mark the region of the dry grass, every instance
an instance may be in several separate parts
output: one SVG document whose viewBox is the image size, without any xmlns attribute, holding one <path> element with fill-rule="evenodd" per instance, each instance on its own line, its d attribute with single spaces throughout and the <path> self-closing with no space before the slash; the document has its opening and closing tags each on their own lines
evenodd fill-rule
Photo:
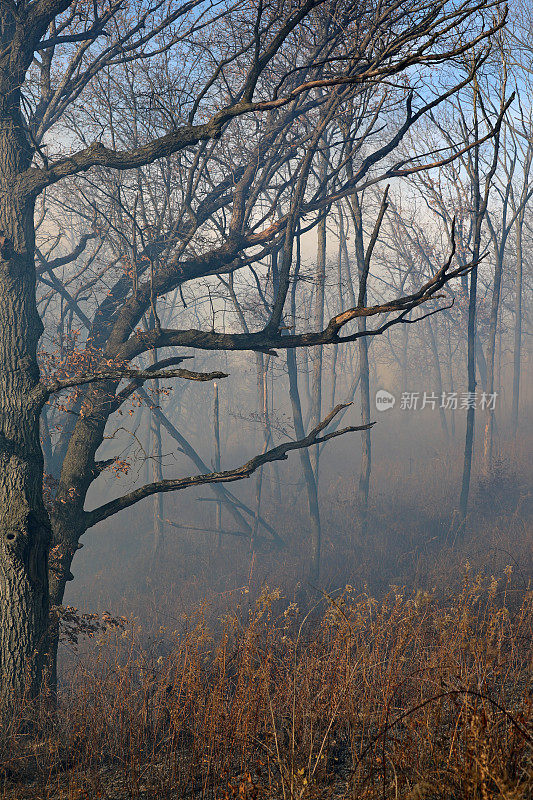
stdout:
<svg viewBox="0 0 533 800">
<path fill-rule="evenodd" d="M 298 607 L 267 588 L 249 605 L 245 593 L 233 610 L 220 616 L 204 604 L 178 622 L 178 630 L 162 630 L 148 643 L 137 625 L 100 635 L 77 661 L 70 660 L 57 714 L 47 711 L 46 702 L 35 712 L 38 722 L 30 736 L 15 720 L 0 744 L 1 798 L 28 798 L 155 798 L 163 800 L 189 797 L 294 800 L 329 798 L 427 800 L 434 799 L 527 800 L 533 795 L 532 591 L 513 592 L 511 568 L 498 580 L 465 573 L 461 588 L 447 597 L 421 591 L 410 593 L 394 588 L 379 601 L 348 586 L 339 594 L 324 597 L 305 617 Z"/>
<path fill-rule="evenodd" d="M 379 459 L 374 470 L 375 491 L 371 501 L 371 525 L 366 539 L 361 537 L 355 501 L 357 476 L 324 473 L 321 501 L 324 530 L 321 590 L 306 587 L 308 524 L 301 486 L 279 507 L 264 489 L 269 518 L 289 544 L 285 551 L 250 553 L 248 543 L 229 539 L 217 550 L 211 537 L 168 536 L 165 561 L 149 572 L 151 509 L 121 517 L 123 527 L 100 539 L 100 567 L 92 549 L 83 550 L 69 602 L 91 609 L 109 609 L 132 620 L 124 627 L 104 617 L 63 615 L 67 637 L 62 654 L 62 683 L 57 711 L 44 696 L 37 708 L 22 708 L 0 738 L 0 800 L 97 800 L 183 800 L 188 797 L 220 800 L 309 800 L 328 798 L 371 800 L 529 800 L 533 795 L 533 680 L 532 503 L 526 447 L 502 451 L 491 476 L 474 483 L 465 539 L 450 538 L 450 524 L 460 473 L 460 458 L 435 450 L 412 466 L 398 459 Z M 178 495 L 166 501 L 166 515 L 179 520 L 191 517 L 190 501 Z M 203 511 L 208 527 L 210 510 Z"/>
</svg>

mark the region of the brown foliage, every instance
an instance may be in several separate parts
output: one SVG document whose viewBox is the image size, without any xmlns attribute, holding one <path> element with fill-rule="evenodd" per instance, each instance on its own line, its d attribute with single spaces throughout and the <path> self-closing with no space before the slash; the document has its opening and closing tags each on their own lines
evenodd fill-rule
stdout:
<svg viewBox="0 0 533 800">
<path fill-rule="evenodd" d="M 284 602 L 279 591 L 266 588 L 248 608 L 246 592 L 232 612 L 217 616 L 205 604 L 179 619 L 175 630 L 162 629 L 148 642 L 135 624 L 101 633 L 83 656 L 71 660 L 56 715 L 41 706 L 37 736 L 13 722 L 0 743 L 3 798 L 183 798 L 188 796 L 249 800 L 342 797 L 361 798 L 526 800 L 533 791 L 531 648 L 533 595 L 529 589 L 515 597 L 509 567 L 500 580 L 465 573 L 461 590 L 444 598 L 430 592 L 393 589 L 379 601 L 348 586 L 337 596 L 324 596 L 319 606 L 305 616 L 295 603 Z"/>
</svg>

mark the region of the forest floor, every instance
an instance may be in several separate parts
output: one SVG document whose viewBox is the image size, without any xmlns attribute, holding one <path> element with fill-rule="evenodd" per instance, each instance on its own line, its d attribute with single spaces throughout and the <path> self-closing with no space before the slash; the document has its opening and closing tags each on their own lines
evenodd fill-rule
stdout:
<svg viewBox="0 0 533 800">
<path fill-rule="evenodd" d="M 241 608 L 219 620 L 219 630 L 213 630 L 205 608 L 198 608 L 180 631 L 166 632 L 166 646 L 146 647 L 134 626 L 126 625 L 100 635 L 72 673 L 54 714 L 45 700 L 35 714 L 33 732 L 13 721 L 0 746 L 1 798 L 136 800 L 196 797 L 239 800 L 329 798 L 427 800 L 433 799 L 528 800 L 533 796 L 533 692 L 532 647 L 533 591 L 515 592 L 510 568 L 500 579 L 464 573 L 461 590 L 447 597 L 396 590 L 377 600 L 348 586 L 306 619 L 294 603 L 284 603 L 278 591 L 265 589 L 246 612 Z"/>
<path fill-rule="evenodd" d="M 147 576 L 146 551 L 125 562 L 119 543 L 104 550 L 103 567 L 80 570 L 74 602 L 100 612 L 83 614 L 72 608 L 63 611 L 62 676 L 57 708 L 44 696 L 37 708 L 23 707 L 0 736 L 0 800 L 181 800 L 185 798 L 231 800 L 532 800 L 533 784 L 533 509 L 526 458 L 501 459 L 493 475 L 475 483 L 466 536 L 450 539 L 450 510 L 457 478 L 451 465 L 417 466 L 417 479 L 391 464 L 380 478 L 388 493 L 372 499 L 372 524 L 364 541 L 359 534 L 353 478 L 335 478 L 323 488 L 324 569 L 319 588 L 294 579 L 305 572 L 305 524 L 294 511 L 271 520 L 289 543 L 286 553 L 251 553 L 241 544 L 225 543 L 222 552 L 183 537 L 168 543 L 166 563 Z M 148 521 L 137 515 L 126 521 L 128 539 Z M 183 508 L 168 506 L 166 514 L 183 515 Z M 448 488 L 441 475 L 451 475 Z"/>
</svg>

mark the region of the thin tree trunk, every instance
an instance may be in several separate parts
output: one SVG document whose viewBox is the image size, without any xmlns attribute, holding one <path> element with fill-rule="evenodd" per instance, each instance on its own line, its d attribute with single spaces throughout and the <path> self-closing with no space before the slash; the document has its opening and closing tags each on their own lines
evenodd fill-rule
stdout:
<svg viewBox="0 0 533 800">
<path fill-rule="evenodd" d="M 263 353 L 256 353 L 256 368 L 258 408 L 262 423 L 261 428 L 264 450 L 266 450 L 265 441 L 265 428 L 267 399 L 266 378 L 264 359 Z M 257 472 L 255 478 L 255 511 L 252 530 L 251 543 L 251 549 L 253 550 L 258 529 L 263 477 L 263 466 Z M 257 442 L 255 447 L 258 448 Z"/>
<path fill-rule="evenodd" d="M 511 421 L 513 434 L 516 438 L 518 428 L 520 388 L 522 324 L 522 294 L 523 272 L 523 256 L 522 245 L 523 225 L 525 208 L 520 214 L 516 222 L 516 272 L 515 295 L 515 315 L 514 336 L 513 359 L 513 387 Z"/>
<path fill-rule="evenodd" d="M 317 484 L 308 449 L 304 448 L 299 451 L 299 455 L 307 491 L 309 512 L 311 523 L 311 546 L 309 572 L 310 579 L 316 581 L 320 572 L 321 548 L 321 525 L 318 498 Z M 289 393 L 291 404 L 296 438 L 301 439 L 306 435 L 298 386 L 298 376 L 296 354 L 294 348 L 288 348 L 286 353 L 289 382 Z M 296 291 L 301 261 L 301 253 L 300 236 L 298 235 L 296 241 L 296 263 L 291 294 L 291 314 L 294 326 L 296 326 Z"/>
<path fill-rule="evenodd" d="M 401 370 L 402 374 L 401 381 L 401 390 L 402 394 L 408 392 L 408 333 L 409 325 L 402 325 L 402 365 Z M 407 316 L 408 320 L 410 315 Z"/>
<path fill-rule="evenodd" d="M 145 437 L 145 451 L 146 459 L 143 468 L 143 483 L 150 483 L 150 460 L 149 456 L 151 451 L 151 441 L 152 435 L 150 402 L 146 410 L 141 407 L 141 421 L 139 426 Z M 143 414 L 145 418 L 143 421 Z"/>
<path fill-rule="evenodd" d="M 497 249 L 491 307 L 489 321 L 489 331 L 487 347 L 487 384 L 485 390 L 489 397 L 494 391 L 495 352 L 501 287 L 504 254 L 503 244 Z M 492 462 L 494 411 L 491 402 L 487 402 L 485 409 L 485 418 L 482 467 L 485 474 L 490 472 Z"/>
<path fill-rule="evenodd" d="M 472 260 L 474 266 L 470 274 L 470 287 L 468 313 L 468 343 L 467 366 L 468 390 L 470 397 L 475 397 L 476 385 L 476 351 L 477 341 L 476 322 L 478 262 L 480 253 L 482 224 L 486 213 L 491 183 L 498 164 L 499 136 L 499 131 L 495 138 L 492 165 L 485 178 L 484 194 L 482 199 L 480 183 L 480 148 L 476 145 L 473 151 L 473 158 L 471 175 L 473 203 L 473 219 Z M 468 406 L 467 413 L 463 473 L 459 507 L 460 521 L 464 522 L 467 512 L 470 489 L 475 427 L 475 402 Z M 479 140 L 479 127 L 477 113 L 477 96 L 478 88 L 476 83 L 474 89 L 474 120 L 473 133 L 475 140 Z"/>
<path fill-rule="evenodd" d="M 221 466 L 220 428 L 219 405 L 219 394 L 218 383 L 215 381 L 213 385 L 213 436 L 214 452 L 213 467 L 216 472 L 220 472 Z M 217 500 L 215 506 L 215 528 L 218 532 L 218 548 L 220 549 L 222 545 L 222 508 L 220 500 Z"/>
<path fill-rule="evenodd" d="M 303 379 L 303 392 L 304 402 L 307 408 L 306 417 L 304 424 L 305 429 L 311 419 L 313 403 L 310 378 L 312 369 L 311 364 L 312 361 L 311 356 L 310 349 L 306 348 L 302 348 L 300 355 L 301 361 L 301 365 L 300 374 Z M 312 293 L 309 293 L 310 298 L 308 307 L 304 309 L 304 315 L 306 319 L 311 318 L 312 300 Z M 305 299 L 303 304 L 307 305 Z"/>
<path fill-rule="evenodd" d="M 475 393 L 476 385 L 476 358 L 475 354 L 476 340 L 476 333 L 475 329 L 476 323 L 477 283 L 477 265 L 470 274 L 470 289 L 468 319 L 468 344 L 467 367 L 467 389 L 471 396 Z M 459 509 L 461 520 L 465 519 L 467 511 L 469 495 L 473 452 L 475 417 L 475 410 L 472 405 L 467 410 L 463 472 Z M 479 259 L 479 242 L 476 241 L 474 248 L 473 261 Z"/>
<path fill-rule="evenodd" d="M 430 346 L 433 356 L 434 367 L 437 386 L 437 392 L 439 400 L 439 411 L 442 430 L 446 441 L 448 441 L 449 437 L 448 427 L 445 412 L 441 402 L 442 392 L 443 394 L 442 376 L 439 356 L 437 344 L 432 325 L 431 326 L 431 321 L 428 317 L 426 320 Z"/>
<path fill-rule="evenodd" d="M 339 203 L 338 209 L 339 219 L 339 243 L 337 267 L 337 283 L 339 304 L 339 308 L 343 311 L 343 253 L 346 245 L 345 241 L 344 224 L 344 220 L 342 207 Z M 336 374 L 338 359 L 338 344 L 334 344 L 332 351 L 330 390 L 330 409 L 334 408 L 336 395 L 337 374 Z"/>
<path fill-rule="evenodd" d="M 367 533 L 368 523 L 368 502 L 372 459 L 370 429 L 361 431 L 361 464 L 359 482 L 359 498 L 362 516 L 361 530 L 364 537 Z M 354 195 L 352 199 L 353 216 L 355 229 L 355 250 L 360 286 L 358 301 L 358 305 L 366 305 L 367 299 L 365 268 L 365 256 L 363 236 L 363 225 L 361 209 L 358 196 Z M 362 425 L 370 424 L 370 376 L 368 352 L 368 337 L 363 335 L 358 339 L 361 401 L 361 413 Z M 366 318 L 361 316 L 358 320 L 358 329 L 360 333 L 366 332 Z"/>
<path fill-rule="evenodd" d="M 454 382 L 453 361 L 451 339 L 451 335 L 450 324 L 448 324 L 447 329 L 448 350 L 449 366 L 449 370 L 450 382 L 449 391 L 453 393 L 454 391 Z M 452 410 L 451 417 L 451 436 L 453 440 L 455 437 L 455 416 Z"/>
<path fill-rule="evenodd" d="M 362 431 L 362 443 L 361 468 L 359 482 L 359 489 L 362 511 L 362 535 L 366 535 L 368 524 L 368 501 L 372 459 L 371 454 L 371 442 L 370 429 Z M 363 426 L 370 423 L 370 374 L 368 354 L 368 338 L 364 336 L 359 339 L 361 386 L 361 418 Z M 359 320 L 359 331 L 364 332 L 366 328 L 366 322 L 364 318 Z"/>
<path fill-rule="evenodd" d="M 304 475 L 308 498 L 308 503 L 311 522 L 311 541 L 310 568 L 309 572 L 311 580 L 318 580 L 320 569 L 321 545 L 321 526 L 318 501 L 318 495 L 315 475 L 307 448 L 303 448 L 298 451 Z M 296 355 L 294 348 L 287 348 L 287 362 L 289 381 L 289 392 L 293 416 L 296 438 L 300 439 L 305 436 L 300 398 L 298 388 L 298 383 Z"/>
<path fill-rule="evenodd" d="M 483 390 L 486 391 L 487 387 L 487 380 L 488 368 L 479 334 L 476 330 L 475 344 L 476 354 L 476 359 L 479 376 Z"/>
<path fill-rule="evenodd" d="M 264 358 L 262 354 L 257 354 L 258 380 L 259 397 L 263 436 L 263 442 L 262 453 L 267 452 L 271 437 L 268 413 L 268 389 L 267 385 L 268 367 L 270 356 Z M 256 482 L 256 507 L 253 526 L 252 541 L 252 548 L 253 548 L 259 525 L 263 478 L 263 466 L 257 471 Z"/>
<path fill-rule="evenodd" d="M 156 493 L 153 497 L 153 565 L 164 556 L 165 545 L 163 493 Z M 150 442 L 152 482 L 158 482 L 163 479 L 162 462 L 162 452 L 161 429 L 159 418 L 151 413 L 150 420 Z M 159 406 L 159 395 L 160 383 L 159 379 L 154 379 L 153 384 L 155 403 Z M 150 364 L 156 364 L 158 358 L 157 349 L 150 352 Z"/>
<path fill-rule="evenodd" d="M 314 318 L 315 330 L 322 330 L 324 326 L 325 282 L 326 248 L 326 219 L 324 215 L 317 227 L 317 253 L 315 283 L 315 299 Z M 320 423 L 322 411 L 322 382 L 323 346 L 314 349 L 313 358 L 312 402 L 311 425 L 315 426 Z M 319 480 L 319 445 L 313 447 L 310 455 L 316 479 L 317 485 Z"/>
</svg>

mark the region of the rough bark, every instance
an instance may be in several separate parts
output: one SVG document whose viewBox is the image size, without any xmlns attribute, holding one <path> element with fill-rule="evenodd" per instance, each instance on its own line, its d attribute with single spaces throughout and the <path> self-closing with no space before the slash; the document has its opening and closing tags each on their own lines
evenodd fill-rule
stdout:
<svg viewBox="0 0 533 800">
<path fill-rule="evenodd" d="M 88 490 L 101 471 L 96 460 L 96 453 L 102 442 L 107 421 L 113 405 L 113 399 L 119 380 L 99 382 L 86 390 L 82 408 L 71 436 L 63 462 L 60 481 L 51 513 L 53 535 L 50 570 L 50 595 L 53 606 L 62 604 L 66 583 L 72 579 L 71 570 L 72 561 L 79 545 L 79 540 L 88 527 L 88 515 L 83 509 Z"/>
<path fill-rule="evenodd" d="M 105 55 L 97 46 L 80 61 L 60 54 L 46 77 L 46 65 L 35 53 L 52 53 L 59 43 L 90 41 L 101 34 L 87 15 L 87 28 L 60 38 L 45 38 L 52 23 L 70 7 L 70 0 L 36 0 L 30 3 L 0 2 L 0 614 L 0 654 L 3 677 L 1 700 L 26 690 L 35 694 L 40 683 L 48 626 L 47 548 L 51 531 L 42 496 L 43 462 L 39 439 L 39 413 L 44 394 L 36 390 L 39 378 L 36 351 L 42 328 L 35 300 L 33 205 L 35 196 L 64 177 L 83 174 L 94 166 L 123 170 L 140 167 L 194 145 L 219 138 L 230 121 L 247 113 L 282 109 L 317 88 L 369 84 L 419 63 L 440 64 L 469 50 L 503 24 L 481 31 L 471 40 L 453 45 L 451 51 L 433 44 L 447 35 L 453 22 L 461 26 L 485 1 L 451 10 L 443 0 L 415 15 L 405 28 L 400 14 L 394 48 L 388 43 L 368 61 L 353 51 L 360 64 L 355 70 L 349 58 L 347 69 L 322 78 L 311 69 L 310 81 L 289 81 L 288 91 L 254 103 L 254 95 L 260 77 L 301 22 L 322 3 L 308 0 L 288 12 L 271 38 L 265 37 L 257 19 L 255 56 L 236 91 L 237 100 L 210 115 L 203 125 L 187 124 L 130 149 L 115 152 L 99 141 L 55 161 L 40 150 L 41 167 L 32 162 L 32 150 L 21 114 L 21 89 L 33 60 L 44 65 L 43 95 L 38 99 L 30 125 L 36 143 L 73 101 L 82 102 L 82 91 L 98 73 L 121 62 L 126 33 L 113 40 Z M 82 394 L 81 413 L 69 437 L 52 514 L 50 593 L 53 603 L 61 601 L 79 539 L 88 526 L 161 489 L 162 481 L 88 515 L 83 509 L 86 493 L 102 467 L 95 461 L 120 378 L 111 375 Z M 112 289 L 98 311 L 103 312 L 89 334 L 88 345 L 104 352 L 104 360 L 128 361 L 154 347 L 174 345 L 169 332 L 153 331 L 131 336 L 154 296 L 165 294 L 189 280 L 239 268 L 243 251 L 272 240 L 286 222 L 246 237 L 242 223 L 246 207 L 239 202 L 250 189 L 247 177 L 236 193 L 234 228 L 221 247 L 188 262 L 168 263 L 160 269 L 155 282 L 143 283 L 127 302 L 128 278 Z M 341 341 L 342 326 L 364 312 L 354 311 L 335 317 L 323 332 L 285 342 L 277 332 L 288 287 L 282 283 L 271 326 L 244 339 L 214 333 L 180 332 L 182 345 L 210 349 L 264 349 Z M 162 14 L 160 22 L 153 22 L 161 7 L 157 2 L 137 22 L 145 32 L 128 53 L 128 59 L 150 56 L 145 45 L 177 20 L 190 4 Z M 457 90 L 453 89 L 414 113 L 409 100 L 407 118 L 388 144 L 366 157 L 357 174 L 361 182 L 373 165 L 393 151 L 414 122 Z M 443 274 L 423 292 L 368 312 L 369 316 L 420 305 L 450 277 Z M 397 3 L 368 21 L 378 43 L 390 20 L 395 27 Z M 258 460 L 222 477 L 230 481 L 252 473 Z M 284 457 L 296 444 L 276 448 L 262 463 Z M 164 491 L 191 485 L 196 479 L 165 483 Z M 302 447 L 329 440 L 329 436 L 307 438 Z M 59 72 L 59 86 L 54 94 L 49 77 Z M 391 175 L 408 175 L 409 169 L 392 169 Z M 307 168 L 305 162 L 299 180 L 303 188 Z M 356 19 L 360 8 L 354 8 L 346 20 Z M 206 92 L 214 85 L 207 77 Z"/>
<path fill-rule="evenodd" d="M 19 109 L 20 98 L 18 90 L 9 91 L 0 83 L 0 449 L 0 671 L 2 675 L 0 705 L 5 711 L 19 694 L 35 695 L 40 685 L 47 637 L 49 604 L 48 599 L 47 557 L 50 529 L 42 495 L 43 463 L 39 432 L 40 396 L 37 390 L 39 375 L 37 360 L 37 344 L 43 328 L 36 307 L 34 258 L 33 199 L 27 196 L 19 183 L 19 174 L 30 164 L 31 154 Z"/>
</svg>

